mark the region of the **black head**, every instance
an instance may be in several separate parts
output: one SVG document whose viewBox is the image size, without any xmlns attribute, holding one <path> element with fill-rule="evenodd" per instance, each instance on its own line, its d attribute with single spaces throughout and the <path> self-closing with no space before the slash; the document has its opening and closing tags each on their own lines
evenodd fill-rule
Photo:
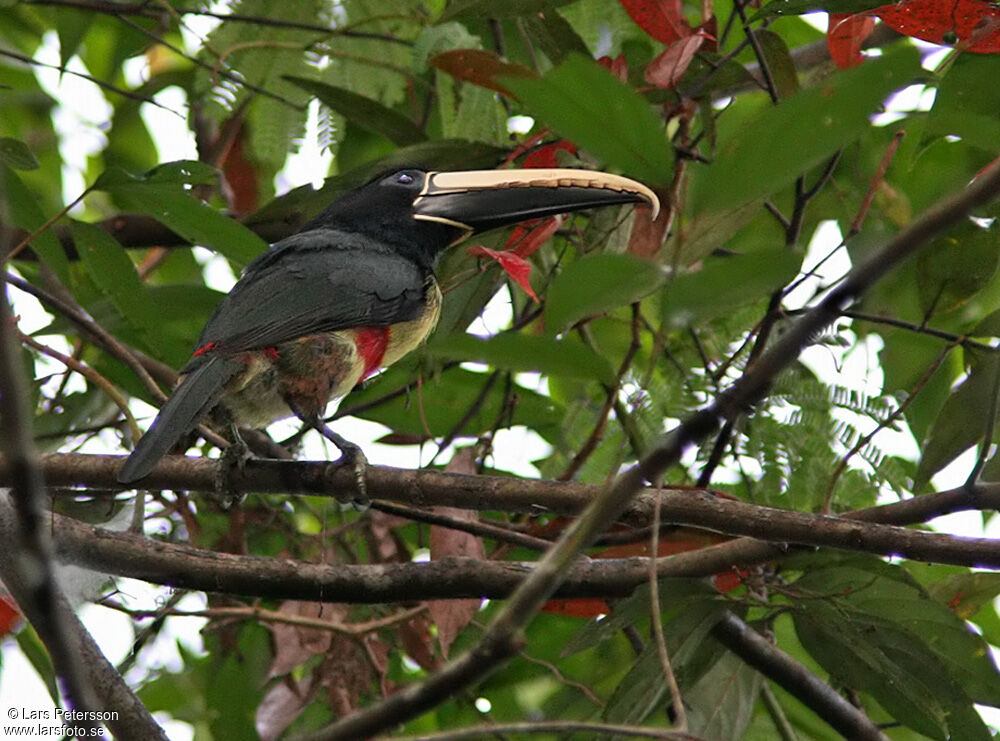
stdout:
<svg viewBox="0 0 1000 741">
<path fill-rule="evenodd" d="M 560 168 L 554 169 L 492 170 L 445 172 L 429 172 L 418 169 L 404 169 L 380 176 L 366 184 L 339 197 L 310 224 L 310 228 L 323 227 L 343 229 L 363 234 L 432 262 L 442 250 L 472 234 L 514 224 L 524 220 L 595 207 L 629 203 L 645 203 L 656 211 L 660 207 L 656 195 L 648 188 L 630 179 L 601 172 Z"/>
</svg>

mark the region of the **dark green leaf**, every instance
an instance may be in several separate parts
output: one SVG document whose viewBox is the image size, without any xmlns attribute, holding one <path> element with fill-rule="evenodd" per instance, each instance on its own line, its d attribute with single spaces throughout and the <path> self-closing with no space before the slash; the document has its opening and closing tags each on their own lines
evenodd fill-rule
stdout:
<svg viewBox="0 0 1000 741">
<path fill-rule="evenodd" d="M 947 737 L 945 709 L 925 681 L 928 675 L 911 676 L 885 652 L 885 645 L 889 635 L 897 632 L 894 627 L 882 621 L 861 615 L 845 614 L 821 600 L 802 600 L 793 615 L 796 632 L 802 644 L 814 659 L 829 672 L 850 687 L 870 693 L 895 718 L 929 737 L 943 741 Z"/>
<path fill-rule="evenodd" d="M 19 170 L 33 170 L 39 168 L 39 162 L 26 144 L 17 139 L 9 137 L 0 137 L 0 161 L 4 162 L 11 168 Z"/>
<path fill-rule="evenodd" d="M 484 363 L 494 368 L 522 372 L 538 372 L 548 375 L 559 375 L 574 378 L 597 379 L 605 383 L 614 383 L 615 375 L 607 360 L 576 339 L 555 340 L 547 337 L 533 336 L 509 332 L 485 339 L 462 333 L 457 333 L 436 339 L 426 347 L 426 353 L 436 357 Z"/>
<path fill-rule="evenodd" d="M 549 333 L 554 334 L 560 332 L 582 318 L 611 311 L 635 302 L 648 295 L 664 282 L 665 276 L 662 270 L 654 263 L 626 255 L 600 254 L 586 256 L 568 265 L 555 279 L 548 290 L 546 302 L 546 326 Z"/>
<path fill-rule="evenodd" d="M 528 35 L 544 52 L 554 63 L 560 63 L 570 52 L 588 56 L 590 52 L 586 44 L 573 27 L 555 10 L 551 10 L 543 14 L 530 14 L 520 19 Z"/>
<path fill-rule="evenodd" d="M 89 224 L 74 221 L 71 225 L 71 230 L 80 260 L 96 286 L 108 297 L 124 319 L 146 339 L 147 346 L 154 346 L 163 317 L 150 302 L 133 264 L 120 244 L 105 231 Z"/>
<path fill-rule="evenodd" d="M 679 684 L 686 687 L 698 680 L 721 655 L 717 643 L 709 638 L 709 633 L 726 608 L 721 602 L 710 600 L 687 604 L 685 611 L 665 616 L 664 632 L 671 663 Z M 650 641 L 627 675 L 619 684 L 605 707 L 602 717 L 605 721 L 613 723 L 640 723 L 659 707 L 667 690 L 666 683 L 655 642 Z"/>
<path fill-rule="evenodd" d="M 926 129 L 927 133 L 957 136 L 970 143 L 991 152 L 997 152 L 1000 147 L 1000 88 L 996 83 L 1000 75 L 1000 56 L 982 54 L 962 54 L 957 56 L 939 85 L 933 106 L 927 117 Z"/>
<path fill-rule="evenodd" d="M 92 13 L 66 9 L 55 13 L 55 19 L 59 39 L 60 61 L 60 66 L 65 68 L 69 61 L 77 52 L 80 44 L 86 35 L 97 15 Z"/>
<path fill-rule="evenodd" d="M 784 247 L 773 247 L 746 254 L 718 256 L 706 259 L 701 269 L 681 275 L 667 283 L 663 288 L 662 315 L 664 323 L 672 327 L 684 327 L 727 315 L 737 308 L 766 298 L 775 290 L 785 285 L 795 277 L 801 264 L 802 255 Z"/>
<path fill-rule="evenodd" d="M 517 96 L 529 114 L 534 116 L 579 146 L 597 156 L 609 165 L 623 170 L 648 184 L 664 184 L 670 181 L 673 171 L 673 155 L 663 125 L 643 98 L 591 59 L 572 53 L 562 63 L 539 79 L 503 78 L 503 84 Z"/>
<path fill-rule="evenodd" d="M 750 19 L 753 21 L 772 16 L 799 15 L 820 11 L 831 13 L 858 13 L 885 5 L 881 0 L 775 0 L 766 5 Z"/>
<path fill-rule="evenodd" d="M 912 47 L 898 47 L 879 58 L 829 77 L 816 87 L 801 92 L 776 106 L 770 107 L 720 140 L 713 163 L 701 170 L 700 176 L 692 178 L 691 197 L 694 213 L 725 210 L 757 198 L 766 197 L 831 156 L 840 148 L 857 138 L 871 125 L 870 119 L 889 94 L 908 83 L 919 71 L 919 55 Z"/>
<path fill-rule="evenodd" d="M 998 389 L 998 374 L 1000 370 L 1000 359 L 991 354 L 983 358 L 971 369 L 967 378 L 953 390 L 937 418 L 923 447 L 914 485 L 914 491 L 921 491 L 933 475 L 978 441 L 984 438 L 996 421 L 988 415 L 995 411 L 993 403 Z"/>
<path fill-rule="evenodd" d="M 184 185 L 199 185 L 215 183 L 219 176 L 218 170 L 202 162 L 194 160 L 179 160 L 160 164 L 140 175 L 135 175 L 120 167 L 110 167 L 99 175 L 92 187 L 96 190 L 111 191 L 115 189 L 150 183 Z"/>
<path fill-rule="evenodd" d="M 759 29 L 753 32 L 758 44 L 761 49 L 769 71 L 774 81 L 779 100 L 784 100 L 790 98 L 799 91 L 798 74 L 786 41 L 779 35 L 767 29 Z"/>
<path fill-rule="evenodd" d="M 988 287 L 995 281 L 1000 254 L 997 249 L 999 229 L 981 227 L 971 222 L 966 222 L 933 242 L 920 252 L 915 262 L 918 296 L 922 317 L 934 316 L 939 327 L 953 312 L 960 321 L 969 316 L 976 316 L 970 310 L 970 298 L 986 287 L 985 303 L 980 314 L 993 311 L 999 306 Z"/>
<path fill-rule="evenodd" d="M 38 205 L 38 199 L 25 185 L 15 172 L 0 161 L 0 223 L 8 223 L 19 227 L 30 233 L 34 233 L 46 223 L 46 219 Z M 61 244 L 50 229 L 45 229 L 30 242 L 31 248 L 48 267 L 53 270 L 64 284 L 69 285 L 69 264 Z"/>
<path fill-rule="evenodd" d="M 142 177 L 132 176 L 119 169 L 113 168 L 102 174 L 95 184 L 95 189 L 110 192 L 124 209 L 147 213 L 188 241 L 214 249 L 238 266 L 244 266 L 268 246 L 263 240 L 240 223 L 218 212 L 187 192 L 181 184 L 186 182 L 201 183 L 211 170 L 201 163 L 178 162 L 159 166 Z"/>
<path fill-rule="evenodd" d="M 542 13 L 550 8 L 554 8 L 574 2 L 574 0 L 451 0 L 439 22 L 443 22 L 458 18 L 502 18 Z"/>
<path fill-rule="evenodd" d="M 754 713 L 763 680 L 763 676 L 731 652 L 725 652 L 692 688 L 683 692 L 684 701 L 688 708 L 689 732 L 700 738 L 711 739 L 742 739 Z"/>
<path fill-rule="evenodd" d="M 425 141 L 426 136 L 410 119 L 376 101 L 346 89 L 315 80 L 293 76 L 284 76 L 288 81 L 314 95 L 325 105 L 356 124 L 384 137 L 401 147 Z"/>
<path fill-rule="evenodd" d="M 895 666 L 924 680 L 949 712 L 959 705 L 972 701 L 994 705 L 1000 704 L 1000 676 L 982 637 L 973 632 L 953 611 L 928 596 L 904 569 L 869 556 L 853 555 L 843 559 L 831 558 L 828 567 L 813 568 L 793 585 L 808 594 L 825 594 L 836 608 L 845 627 L 845 637 L 853 632 L 864 636 L 871 648 L 884 654 Z M 864 629 L 867 621 L 878 629 Z M 829 554 L 814 554 L 817 559 Z M 868 688 L 877 698 L 878 693 Z"/>
</svg>

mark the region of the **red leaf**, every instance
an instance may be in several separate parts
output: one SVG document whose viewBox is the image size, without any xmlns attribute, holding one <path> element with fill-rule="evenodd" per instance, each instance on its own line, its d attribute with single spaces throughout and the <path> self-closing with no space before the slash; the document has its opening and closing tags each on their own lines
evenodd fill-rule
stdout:
<svg viewBox="0 0 1000 741">
<path fill-rule="evenodd" d="M 863 59 L 861 52 L 862 43 L 873 30 L 875 21 L 870 16 L 855 14 L 831 13 L 829 17 L 827 40 L 828 47 L 831 57 L 840 69 L 846 69 L 860 64 Z"/>
<path fill-rule="evenodd" d="M 672 44 L 648 65 L 644 74 L 645 80 L 651 84 L 664 89 L 673 89 L 684 75 L 688 68 L 695 54 L 705 41 L 706 37 L 698 33 L 684 38 Z"/>
<path fill-rule="evenodd" d="M 529 77 L 536 76 L 532 71 L 520 64 L 506 62 L 493 52 L 471 49 L 459 49 L 438 54 L 429 60 L 431 65 L 458 79 L 498 92 L 508 97 L 517 98 L 495 79 L 500 76 Z"/>
<path fill-rule="evenodd" d="M 468 247 L 468 253 L 473 256 L 484 257 L 492 259 L 499 263 L 502 269 L 537 303 L 539 300 L 530 285 L 529 278 L 531 267 L 530 263 L 522 257 L 514 253 L 492 250 L 479 245 Z"/>
<path fill-rule="evenodd" d="M 695 30 L 705 37 L 706 41 L 703 47 L 704 51 L 714 53 L 718 52 L 718 25 L 716 16 L 712 15 L 709 19 L 701 25 Z"/>
<path fill-rule="evenodd" d="M 899 3 L 880 7 L 868 12 L 879 17 L 889 26 L 900 33 L 934 43 L 941 44 L 963 42 L 960 46 L 967 51 L 982 53 L 1000 53 L 1000 9 L 992 3 L 978 0 L 904 0 Z M 945 41 L 947 35 L 954 37 Z"/>
<path fill-rule="evenodd" d="M 9 594 L 2 594 L 0 597 L 0 637 L 4 636 L 14 631 L 22 622 L 22 617 L 19 609 L 13 599 Z"/>
<path fill-rule="evenodd" d="M 549 129 L 545 129 L 533 135 L 517 146 L 506 158 L 501 165 L 501 169 L 511 164 L 545 138 L 550 134 Z"/>
<path fill-rule="evenodd" d="M 655 220 L 652 217 L 652 211 L 648 208 L 636 209 L 627 252 L 642 258 L 651 259 L 659 253 L 663 245 L 666 232 L 672 218 L 672 210 L 669 206 L 661 209 Z M 661 203 L 670 204 L 669 196 L 663 198 L 663 194 L 657 194 L 661 196 Z"/>
<path fill-rule="evenodd" d="M 529 257 L 547 240 L 557 231 L 561 223 L 561 218 L 556 216 L 547 218 L 532 226 L 519 225 L 512 233 L 505 246 L 507 250 L 520 257 L 525 258 Z"/>
<path fill-rule="evenodd" d="M 620 54 L 614 59 L 608 56 L 603 56 L 597 60 L 599 64 L 607 69 L 622 82 L 628 82 L 628 67 L 624 54 Z"/>
<path fill-rule="evenodd" d="M 612 611 L 605 601 L 597 598 L 581 598 L 577 599 L 551 600 L 543 604 L 542 611 L 549 613 L 591 619 L 608 614 Z"/>
<path fill-rule="evenodd" d="M 618 0 L 632 18 L 648 35 L 665 44 L 670 44 L 690 35 L 692 30 L 683 14 L 680 0 Z"/>
<path fill-rule="evenodd" d="M 258 173 L 256 165 L 248 156 L 247 129 L 241 125 L 225 153 L 221 165 L 225 181 L 229 189 L 227 199 L 232 210 L 237 214 L 246 214 L 255 212 L 259 204 L 259 194 Z"/>
<path fill-rule="evenodd" d="M 525 168 L 554 168 L 559 167 L 557 160 L 557 152 L 560 150 L 568 152 L 571 154 L 576 154 L 577 148 L 575 144 L 564 138 L 559 141 L 540 147 L 526 156 L 523 163 Z"/>
</svg>

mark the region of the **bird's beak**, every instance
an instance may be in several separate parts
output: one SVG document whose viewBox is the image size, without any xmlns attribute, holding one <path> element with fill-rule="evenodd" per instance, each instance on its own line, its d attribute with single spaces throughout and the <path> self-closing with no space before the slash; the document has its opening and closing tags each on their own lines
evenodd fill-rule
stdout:
<svg viewBox="0 0 1000 741">
<path fill-rule="evenodd" d="M 659 200 L 652 190 L 638 182 L 621 176 L 595 171 L 564 168 L 435 172 L 427 173 L 423 188 L 413 205 L 415 219 L 446 224 L 464 230 L 467 234 L 486 231 L 530 219 L 590 208 L 630 203 L 644 203 L 652 209 L 654 218 L 659 210 Z"/>
</svg>

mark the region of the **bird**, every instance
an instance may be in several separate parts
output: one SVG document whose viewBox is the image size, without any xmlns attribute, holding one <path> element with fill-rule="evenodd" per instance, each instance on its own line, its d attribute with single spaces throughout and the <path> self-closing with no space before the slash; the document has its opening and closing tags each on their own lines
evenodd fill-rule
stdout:
<svg viewBox="0 0 1000 741">
<path fill-rule="evenodd" d="M 470 236 L 531 219 L 596 207 L 633 203 L 659 208 L 656 194 L 645 185 L 622 176 L 591 170 L 560 168 L 442 171 L 408 168 L 385 173 L 338 197 L 298 232 L 277 242 L 251 262 L 209 318 L 174 390 L 116 475 L 121 484 L 140 482 L 197 422 L 218 405 L 232 426 L 261 427 L 293 415 L 331 441 L 342 454 L 336 463 L 355 466 L 359 505 L 367 501 L 364 480 L 366 460 L 360 447 L 332 431 L 322 419 L 329 403 L 347 394 L 355 385 L 417 348 L 433 332 L 443 299 L 433 271 L 440 253 Z"/>
</svg>

